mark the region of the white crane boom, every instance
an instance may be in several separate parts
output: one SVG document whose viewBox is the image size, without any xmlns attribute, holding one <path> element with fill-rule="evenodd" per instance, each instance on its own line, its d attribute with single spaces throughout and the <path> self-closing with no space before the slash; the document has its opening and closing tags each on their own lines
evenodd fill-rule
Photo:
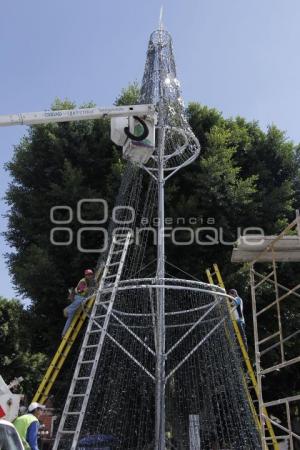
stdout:
<svg viewBox="0 0 300 450">
<path fill-rule="evenodd" d="M 92 107 L 94 108 L 85 108 L 65 110 L 53 110 L 38 112 L 21 113 L 17 114 L 4 115 L 0 115 L 0 126 L 25 125 L 33 125 L 50 123 L 63 122 L 77 121 L 94 119 L 106 117 L 112 118 L 113 117 L 150 116 L 156 123 L 156 113 L 155 106 L 151 104 L 141 105 L 122 106 L 106 108 Z"/>
</svg>

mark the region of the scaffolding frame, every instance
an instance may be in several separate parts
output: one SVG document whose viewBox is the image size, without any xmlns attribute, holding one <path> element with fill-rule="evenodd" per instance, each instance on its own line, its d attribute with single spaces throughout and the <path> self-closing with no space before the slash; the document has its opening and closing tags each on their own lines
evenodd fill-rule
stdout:
<svg viewBox="0 0 300 450">
<path fill-rule="evenodd" d="M 296 234 L 300 242 L 300 218 L 297 210 L 296 218 L 277 236 L 272 239 L 266 237 L 267 244 L 263 250 L 251 249 L 251 237 L 248 237 L 248 255 L 252 254 L 253 258 L 248 260 L 250 273 L 250 282 L 253 318 L 255 354 L 255 360 L 257 376 L 257 387 L 262 446 L 264 448 L 270 445 L 269 439 L 266 435 L 266 419 L 281 433 L 275 437 L 289 442 L 289 450 L 295 450 L 295 440 L 300 440 L 300 435 L 292 430 L 291 402 L 300 402 L 300 394 L 283 397 L 276 400 L 265 402 L 264 397 L 265 392 L 264 385 L 264 378 L 268 375 L 289 367 L 300 362 L 300 353 L 298 348 L 298 355 L 290 359 L 286 359 L 286 345 L 288 341 L 291 346 L 296 342 L 292 340 L 300 333 L 300 328 L 285 337 L 282 310 L 282 302 L 286 303 L 294 297 L 300 298 L 300 283 L 292 287 L 287 287 L 280 283 L 280 277 L 279 264 L 300 262 L 300 252 L 284 244 L 288 241 L 292 234 Z M 263 332 L 260 328 L 262 314 L 272 309 L 277 331 L 266 336 L 262 336 Z M 267 417 L 265 413 L 266 408 L 284 405 L 287 423 L 286 427 L 271 417 Z M 280 348 L 280 360 L 269 367 L 263 368 L 261 362 L 261 357 L 266 354 Z M 265 286 L 273 290 L 274 298 L 266 305 L 260 307 L 261 297 L 259 291 Z M 234 250 L 233 262 L 245 262 L 245 242 Z M 270 345 L 265 348 L 261 347 L 267 343 Z M 273 353 L 273 357 L 279 356 Z M 277 342 L 272 341 L 275 337 Z M 291 259 L 288 254 L 292 254 Z M 266 264 L 268 268 L 266 272 Z"/>
<path fill-rule="evenodd" d="M 246 391 L 249 403 L 256 425 L 261 434 L 261 422 L 253 401 L 257 401 L 259 394 L 257 380 L 246 348 L 241 334 L 233 314 L 233 310 L 230 305 L 229 296 L 227 298 L 227 305 L 230 312 L 230 316 L 235 333 L 236 338 L 239 345 L 246 369 L 243 375 L 245 391 Z M 212 285 L 216 284 L 225 290 L 225 285 L 221 273 L 217 264 L 213 264 L 213 271 L 206 269 L 206 275 L 210 284 Z M 267 419 L 265 421 L 270 436 L 265 439 L 271 440 L 274 450 L 280 450 L 278 444 L 272 424 L 266 407 L 264 407 L 263 411 Z M 248 385 L 246 375 L 248 377 L 254 390 L 255 400 L 252 397 L 250 391 L 250 386 Z M 262 447 L 264 450 L 268 450 L 268 447 L 265 443 Z M 214 283 L 214 276 L 216 279 L 216 283 Z"/>
</svg>

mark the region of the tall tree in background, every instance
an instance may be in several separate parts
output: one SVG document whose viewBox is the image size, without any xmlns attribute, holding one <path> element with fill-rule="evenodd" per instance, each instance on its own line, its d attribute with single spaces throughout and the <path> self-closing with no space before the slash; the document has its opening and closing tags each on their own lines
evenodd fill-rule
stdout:
<svg viewBox="0 0 300 450">
<path fill-rule="evenodd" d="M 107 120 L 41 125 L 30 128 L 28 134 L 17 147 L 13 159 L 7 166 L 12 178 L 6 197 L 10 207 L 8 231 L 5 238 L 16 251 L 8 255 L 8 262 L 14 283 L 20 293 L 29 298 L 33 302 L 30 308 L 33 331 L 38 338 L 36 344 L 38 350 L 54 349 L 59 338 L 63 322 L 62 309 L 65 305 L 67 288 L 74 285 L 82 275 L 83 270 L 94 265 L 98 255 L 87 253 L 81 253 L 77 250 L 76 233 L 80 225 L 76 217 L 77 204 L 82 199 L 106 199 L 112 206 L 119 182 L 120 172 L 119 154 L 111 143 L 109 124 Z M 57 206 L 68 206 L 73 212 L 74 219 L 68 225 L 75 235 L 72 244 L 68 246 L 51 245 L 50 238 L 51 229 L 62 225 L 54 224 L 50 219 L 50 209 Z M 89 208 L 84 214 L 84 219 L 96 220 L 102 212 L 97 208 L 93 209 Z M 74 108 L 74 104 L 57 100 L 52 109 L 63 109 Z M 67 220 L 70 214 L 64 210 L 56 210 L 55 220 Z M 69 237 L 66 232 L 55 233 L 54 241 L 66 241 Z M 84 248 L 89 248 L 90 236 L 82 244 Z M 96 238 L 98 249 L 101 244 L 101 235 Z"/>
<path fill-rule="evenodd" d="M 24 309 L 18 300 L 7 300 L 0 296 L 0 339 L 1 343 L 0 350 L 0 359 L 1 375 L 7 384 L 17 377 L 25 378 L 21 385 L 21 389 L 30 397 L 34 392 L 41 376 L 48 358 L 42 353 L 35 353 L 32 347 L 32 335 L 30 334 L 31 322 L 29 312 Z"/>
<path fill-rule="evenodd" d="M 235 119 L 224 119 L 218 111 L 194 103 L 189 106 L 188 113 L 191 125 L 201 144 L 202 150 L 199 158 L 194 163 L 178 173 L 169 183 L 169 197 L 167 203 L 167 209 L 173 217 L 201 217 L 196 226 L 208 227 L 213 224 L 217 229 L 217 235 L 205 229 L 200 236 L 203 246 L 195 245 L 181 247 L 181 264 L 189 272 L 201 279 L 204 269 L 216 261 L 220 266 L 224 274 L 232 282 L 237 283 L 236 275 L 237 267 L 230 264 L 232 246 L 225 242 L 234 242 L 246 227 L 261 227 L 266 234 L 276 233 L 294 216 L 296 183 L 299 166 L 293 144 L 287 141 L 283 133 L 273 126 L 264 133 L 254 121 L 250 123 L 239 117 Z M 176 248 L 170 246 L 169 252 L 175 257 Z M 212 244 L 212 240 L 217 242 Z"/>
<path fill-rule="evenodd" d="M 12 161 L 6 165 L 12 180 L 7 193 L 9 227 L 5 237 L 15 251 L 8 255 L 8 263 L 15 285 L 20 293 L 31 299 L 32 303 L 29 311 L 32 334 L 36 337 L 32 351 L 53 351 L 58 343 L 63 322 L 61 312 L 65 304 L 67 286 L 75 285 L 85 267 L 93 267 L 99 254 L 83 253 L 78 251 L 75 238 L 70 246 L 56 246 L 50 243 L 50 231 L 55 226 L 50 219 L 50 212 L 52 207 L 68 205 L 74 213 L 73 221 L 66 226 L 72 228 L 75 237 L 80 225 L 76 217 L 76 209 L 78 201 L 85 198 L 104 198 L 112 208 L 119 184 L 123 165 L 120 151 L 111 143 L 109 124 L 104 120 L 32 126 L 16 148 Z M 218 262 L 227 283 L 239 289 L 242 295 L 247 295 L 247 275 L 241 267 L 230 264 L 232 244 L 225 245 L 222 241 L 233 242 L 237 239 L 239 230 L 249 227 L 260 227 L 268 234 L 277 233 L 293 216 L 293 210 L 299 197 L 299 152 L 274 125 L 264 133 L 255 122 L 248 122 L 242 118 L 224 119 L 218 111 L 193 102 L 187 110 L 190 123 L 201 144 L 201 155 L 194 163 L 180 171 L 166 185 L 166 215 L 175 218 L 200 217 L 194 228 L 214 226 L 217 230 L 217 236 L 204 228 L 199 235 L 203 245 L 175 246 L 167 242 L 167 272 L 180 277 L 181 269 L 200 279 L 204 279 L 204 270 L 214 262 Z M 116 103 L 120 104 L 137 103 L 139 89 L 136 83 L 122 92 Z M 99 248 L 102 236 L 92 233 L 84 243 L 87 248 Z M 85 218 L 97 219 L 102 212 L 96 207 L 85 210 Z M 57 100 L 53 106 L 54 109 L 74 108 L 74 104 Z M 56 218 L 67 219 L 66 211 L 56 211 Z M 68 235 L 56 233 L 56 239 L 68 240 Z M 189 238 L 183 234 L 175 236 L 183 241 Z M 180 270 L 177 263 L 180 251 Z M 213 223 L 207 222 L 208 217 L 213 219 Z M 246 303 L 246 314 L 250 312 Z"/>
</svg>

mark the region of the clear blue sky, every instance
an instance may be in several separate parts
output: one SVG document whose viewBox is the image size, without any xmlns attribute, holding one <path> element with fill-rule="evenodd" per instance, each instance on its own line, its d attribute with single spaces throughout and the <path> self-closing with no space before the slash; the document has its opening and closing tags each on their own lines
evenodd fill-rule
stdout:
<svg viewBox="0 0 300 450">
<path fill-rule="evenodd" d="M 99 106 L 109 106 L 128 83 L 142 77 L 149 34 L 157 27 L 161 0 L 142 1 L 132 0 L 2 0 L 0 19 L 0 51 L 1 59 L 0 82 L 0 114 L 43 110 L 49 108 L 55 97 L 68 98 L 78 103 L 94 100 Z M 173 37 L 178 76 L 181 81 L 185 102 L 198 101 L 223 112 L 226 117 L 240 115 L 250 120 L 256 119 L 264 129 L 271 123 L 286 131 L 288 137 L 296 142 L 300 141 L 299 109 L 300 101 L 300 67 L 299 56 L 300 34 L 300 0 L 164 0 L 164 24 Z M 27 130 L 23 127 L 0 128 L 0 186 L 2 198 L 10 180 L 2 165 L 12 157 L 13 147 Z M 2 254 L 9 250 L 1 237 L 0 248 L 0 295 L 11 298 L 14 294 Z M 7 207 L 1 201 L 0 214 L 5 214 Z M 1 216 L 1 231 L 6 228 L 6 220 Z"/>
</svg>

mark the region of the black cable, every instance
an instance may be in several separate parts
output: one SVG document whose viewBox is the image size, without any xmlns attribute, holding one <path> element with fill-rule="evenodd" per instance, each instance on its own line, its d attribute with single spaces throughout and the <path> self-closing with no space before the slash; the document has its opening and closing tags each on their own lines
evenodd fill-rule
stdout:
<svg viewBox="0 0 300 450">
<path fill-rule="evenodd" d="M 142 141 L 147 138 L 147 137 L 149 134 L 149 130 L 147 125 L 144 120 L 137 116 L 133 116 L 133 118 L 139 122 L 143 127 L 143 132 L 141 135 L 137 136 L 131 133 L 129 129 L 129 127 L 125 127 L 124 130 L 125 133 L 128 138 L 134 141 Z"/>
</svg>

